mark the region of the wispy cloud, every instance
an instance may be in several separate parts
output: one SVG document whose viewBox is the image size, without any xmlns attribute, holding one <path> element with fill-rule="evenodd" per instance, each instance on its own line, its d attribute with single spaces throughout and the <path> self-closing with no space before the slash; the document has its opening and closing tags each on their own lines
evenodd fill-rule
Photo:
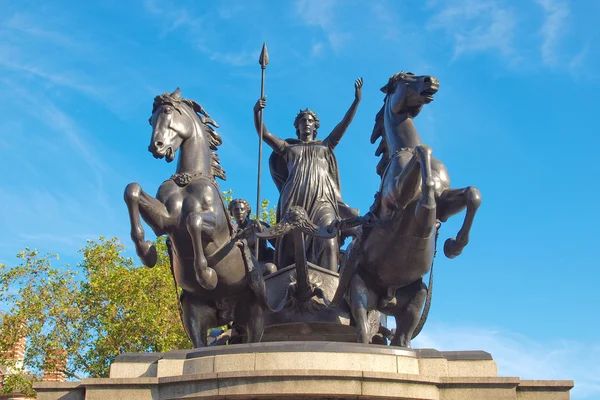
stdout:
<svg viewBox="0 0 600 400">
<path fill-rule="evenodd" d="M 497 363 L 500 376 L 517 376 L 523 379 L 541 379 L 545 380 L 558 379 L 573 379 L 575 383 L 571 399 L 595 399 L 600 397 L 600 366 L 597 362 L 600 352 L 600 342 L 592 343 L 586 343 L 561 340 L 538 340 L 519 334 L 502 330 L 467 326 L 450 326 L 432 324 L 420 335 L 413 341 L 413 347 L 428 348 L 434 348 L 440 350 L 483 350 L 489 352 Z"/>
<path fill-rule="evenodd" d="M 237 3 L 227 2 L 219 7 L 217 11 L 219 18 L 226 20 L 233 18 L 243 13 L 247 6 L 243 3 Z"/>
<path fill-rule="evenodd" d="M 428 28 L 432 30 L 443 30 L 451 37 L 454 43 L 454 59 L 458 58 L 462 55 L 470 52 L 487 51 L 495 51 L 505 57 L 515 58 L 516 54 L 513 42 L 516 28 L 517 14 L 511 9 L 496 0 L 458 0 L 447 2 L 442 6 L 436 2 L 430 2 L 430 7 L 438 10 L 429 21 Z"/>
<path fill-rule="evenodd" d="M 123 43 L 108 48 L 91 37 L 85 29 L 81 29 L 75 24 L 66 25 L 67 17 L 55 15 L 52 18 L 33 12 L 8 12 L 0 18 L 2 40 L 0 42 L 0 71 L 17 76 L 14 82 L 29 83 L 37 80 L 32 87 L 46 94 L 49 90 L 70 89 L 104 106 L 119 118 L 128 104 L 127 93 L 122 90 L 123 86 L 131 85 L 144 86 L 139 71 L 131 71 L 120 60 L 119 48 Z"/>
<path fill-rule="evenodd" d="M 341 30 L 335 20 L 336 14 L 339 14 L 339 8 L 343 5 L 337 0 L 297 0 L 294 5 L 294 12 L 301 20 L 305 25 L 318 27 L 323 31 L 332 50 L 336 52 L 342 49 L 353 37 L 352 32 Z"/>
<path fill-rule="evenodd" d="M 214 52 L 210 57 L 211 60 L 217 61 L 234 66 L 239 67 L 253 64 L 257 62 L 256 52 L 252 52 L 245 50 L 237 53 L 233 52 Z"/>
<path fill-rule="evenodd" d="M 178 3 L 153 0 L 145 0 L 144 4 L 147 12 L 157 18 L 157 22 L 162 26 L 161 36 L 165 36 L 174 31 L 180 29 L 186 32 L 189 42 L 198 50 L 205 54 L 213 61 L 236 67 L 245 66 L 255 62 L 256 55 L 248 49 L 242 49 L 238 51 L 223 52 L 215 49 L 221 35 L 214 20 L 227 20 L 244 10 L 243 6 L 227 7 L 219 7 L 211 13 L 199 14 Z"/>
<path fill-rule="evenodd" d="M 320 41 L 318 41 L 312 45 L 311 51 L 311 55 L 314 57 L 319 56 L 323 51 L 324 46 L 322 42 Z"/>
<path fill-rule="evenodd" d="M 382 39 L 387 40 L 398 40 L 402 37 L 400 27 L 407 25 L 395 10 L 394 4 L 384 0 L 383 1 L 371 2 L 368 3 L 368 10 L 375 22 L 374 26 L 376 26 L 382 33 Z"/>
<path fill-rule="evenodd" d="M 294 6 L 295 12 L 306 24 L 311 25 L 318 26 L 324 30 L 328 30 L 332 28 L 332 17 L 338 2 L 335 0 L 297 0 Z"/>
<path fill-rule="evenodd" d="M 59 108 L 49 99 L 44 96 L 40 93 L 32 94 L 20 86 L 4 81 L 4 86 L 11 88 L 12 95 L 24 104 L 24 110 L 28 110 L 32 115 L 45 125 L 46 128 L 64 137 L 62 142 L 71 148 L 74 154 L 78 155 L 82 161 L 84 161 L 93 172 L 96 177 L 96 183 L 101 189 L 103 181 L 103 176 L 109 169 L 107 164 L 98 157 L 96 152 L 92 148 L 86 141 L 83 129 L 77 125 L 75 121 Z"/>
<path fill-rule="evenodd" d="M 584 77 L 588 80 L 598 80 L 599 76 L 597 71 L 590 72 L 587 66 L 586 62 L 588 58 L 590 49 L 589 43 L 586 43 L 583 47 L 580 52 L 575 55 L 571 60 L 568 65 L 569 71 L 574 79 L 578 80 Z"/>
<path fill-rule="evenodd" d="M 175 7 L 164 2 L 153 0 L 145 0 L 144 5 L 147 12 L 153 15 L 161 17 L 164 23 L 161 35 L 162 36 L 179 28 L 194 29 L 201 26 L 201 21 L 195 17 L 184 6 Z"/>
<path fill-rule="evenodd" d="M 545 19 L 540 32 L 542 38 L 542 42 L 540 50 L 543 63 L 547 65 L 553 66 L 557 64 L 559 60 L 558 48 L 560 43 L 560 39 L 564 34 L 570 13 L 570 9 L 568 3 L 562 0 L 536 0 L 536 3 L 540 5 L 544 10 L 545 14 Z"/>
<path fill-rule="evenodd" d="M 75 51 L 89 53 L 91 50 L 91 46 L 87 46 L 68 35 L 39 26 L 39 22 L 32 15 L 21 12 L 18 12 L 11 15 L 1 24 L 6 29 L 17 31 L 22 35 L 29 36 L 30 39 L 34 39 L 46 42 L 56 46 L 60 46 Z"/>
<path fill-rule="evenodd" d="M 80 83 L 70 74 L 66 73 L 61 74 L 44 70 L 32 63 L 24 62 L 17 59 L 14 52 L 9 51 L 5 48 L 0 48 L 0 55 L 3 55 L 0 59 L 0 66 L 11 70 L 29 74 L 42 79 L 54 85 L 63 86 L 76 90 L 93 97 L 100 97 L 100 88 Z"/>
</svg>

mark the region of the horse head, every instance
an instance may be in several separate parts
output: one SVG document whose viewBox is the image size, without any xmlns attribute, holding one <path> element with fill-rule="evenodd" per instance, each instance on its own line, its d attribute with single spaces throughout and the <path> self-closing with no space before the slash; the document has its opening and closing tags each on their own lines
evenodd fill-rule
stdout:
<svg viewBox="0 0 600 400">
<path fill-rule="evenodd" d="M 386 94 L 386 100 L 394 114 L 407 114 L 411 117 L 416 117 L 422 109 L 423 105 L 431 102 L 439 87 L 439 81 L 434 76 L 418 76 L 412 73 L 401 71 L 390 78 L 385 86 L 381 88 L 381 91 Z"/>
<path fill-rule="evenodd" d="M 178 88 L 172 93 L 165 93 L 155 97 L 151 116 L 149 122 L 153 129 L 149 150 L 155 158 L 166 158 L 167 163 L 173 161 L 178 149 L 182 147 L 182 155 L 180 159 L 178 169 L 210 169 L 213 175 L 225 180 L 225 173 L 220 166 L 219 160 L 216 154 L 217 147 L 223 143 L 219 134 L 214 129 L 219 125 L 213 121 L 200 104 L 194 101 L 180 97 L 180 89 Z M 186 145 L 194 150 L 189 151 L 185 161 L 183 155 L 186 141 L 194 144 Z"/>
<path fill-rule="evenodd" d="M 182 110 L 180 94 L 180 90 L 178 87 L 172 94 L 166 93 L 156 97 L 154 101 L 152 115 L 149 122 L 153 129 L 151 140 L 148 150 L 152 153 L 155 158 L 166 158 L 167 163 L 173 161 L 176 153 L 183 142 L 191 136 L 194 130 L 193 122 L 186 113 Z"/>
<path fill-rule="evenodd" d="M 377 167 L 377 172 L 381 177 L 392 155 L 404 148 L 413 148 L 417 145 L 422 143 L 417 131 L 412 121 L 420 112 L 423 106 L 431 102 L 439 87 L 439 81 L 434 76 L 420 76 L 402 71 L 391 76 L 386 85 L 381 88 L 382 92 L 386 94 L 382 108 L 377 114 L 374 128 L 371 137 L 371 143 L 375 143 L 377 139 L 381 139 L 375 154 L 382 157 Z"/>
</svg>

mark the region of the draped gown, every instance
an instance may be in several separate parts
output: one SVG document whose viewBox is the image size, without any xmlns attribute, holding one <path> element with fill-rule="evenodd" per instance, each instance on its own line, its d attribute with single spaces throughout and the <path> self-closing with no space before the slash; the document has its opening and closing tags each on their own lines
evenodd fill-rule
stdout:
<svg viewBox="0 0 600 400">
<path fill-rule="evenodd" d="M 300 206 L 306 210 L 309 217 L 315 224 L 322 226 L 330 224 L 334 219 L 345 218 L 359 214 L 341 201 L 339 174 L 337 162 L 332 148 L 327 139 L 323 141 L 313 141 L 305 142 L 295 139 L 287 139 L 280 148 L 274 151 L 270 159 L 271 173 L 280 193 L 277 211 L 277 218 L 278 222 L 290 206 Z M 335 251 L 339 251 L 339 238 L 323 239 L 306 237 L 305 242 L 307 260 L 322 267 L 329 263 L 323 258 L 328 256 L 324 250 L 329 246 L 334 245 Z M 294 251 L 292 235 L 286 235 L 276 241 L 274 261 L 280 269 L 294 262 Z M 338 269 L 336 264 L 333 269 Z"/>
</svg>

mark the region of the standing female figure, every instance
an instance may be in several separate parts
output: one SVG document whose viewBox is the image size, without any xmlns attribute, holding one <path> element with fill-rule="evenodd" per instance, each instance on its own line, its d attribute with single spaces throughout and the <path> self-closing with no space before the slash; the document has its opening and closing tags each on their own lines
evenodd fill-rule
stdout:
<svg viewBox="0 0 600 400">
<path fill-rule="evenodd" d="M 336 219 L 352 217 L 358 215 L 357 211 L 352 209 L 342 201 L 341 196 L 339 173 L 334 151 L 354 117 L 360 101 L 363 81 L 361 77 L 355 81 L 355 99 L 342 120 L 324 140 L 315 140 L 320 123 L 316 113 L 307 109 L 299 112 L 294 122 L 297 138 L 283 140 L 269 132 L 263 123 L 263 140 L 274 150 L 269 160 L 271 175 L 280 193 L 277 211 L 278 221 L 291 206 L 299 206 L 305 209 L 313 222 L 320 226 L 330 225 Z M 326 269 L 337 272 L 339 253 L 339 238 L 325 239 L 306 237 L 306 254 L 307 260 Z M 279 270 L 294 262 L 294 246 L 291 234 L 277 239 L 274 260 Z M 254 119 L 256 131 L 260 134 L 260 114 L 266 105 L 266 98 L 260 98 L 254 108 Z"/>
</svg>

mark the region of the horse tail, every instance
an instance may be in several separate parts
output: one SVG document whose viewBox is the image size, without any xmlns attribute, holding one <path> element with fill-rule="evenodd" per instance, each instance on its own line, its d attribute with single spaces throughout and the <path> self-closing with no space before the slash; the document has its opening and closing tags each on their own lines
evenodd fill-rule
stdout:
<svg viewBox="0 0 600 400">
<path fill-rule="evenodd" d="M 422 329 L 427 319 L 429 312 L 431 304 L 432 293 L 433 283 L 433 263 L 430 272 L 427 295 L 424 308 L 420 319 L 418 324 L 415 329 L 412 335 L 411 340 L 418 336 Z"/>
<path fill-rule="evenodd" d="M 420 319 L 412 335 L 411 340 L 418 336 L 422 329 L 427 319 L 430 309 L 432 296 L 433 282 L 433 274 L 434 262 L 437 251 L 437 242 L 439 234 L 439 224 L 436 231 L 434 246 L 434 253 L 430 273 L 427 291 L 427 295 L 423 311 Z"/>
</svg>

